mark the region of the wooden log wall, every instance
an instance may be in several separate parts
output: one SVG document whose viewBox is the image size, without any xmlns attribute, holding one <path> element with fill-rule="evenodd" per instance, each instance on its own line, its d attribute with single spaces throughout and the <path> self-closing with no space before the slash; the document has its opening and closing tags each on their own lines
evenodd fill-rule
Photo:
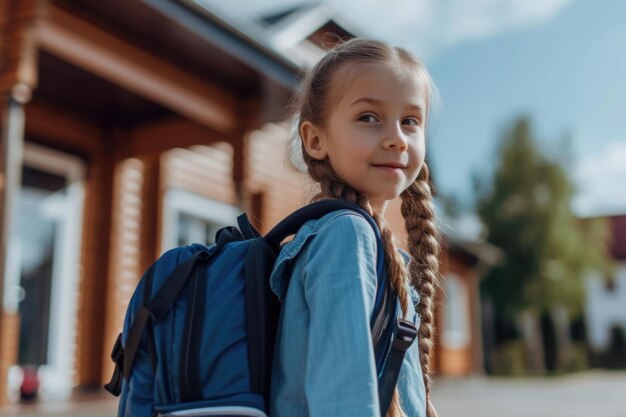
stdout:
<svg viewBox="0 0 626 417">
<path fill-rule="evenodd" d="M 232 173 L 234 164 L 234 150 L 232 145 L 226 142 L 217 142 L 210 145 L 201 145 L 188 148 L 177 148 L 167 152 L 163 156 L 164 181 L 166 188 L 177 188 L 189 191 L 202 196 L 235 206 L 239 204 Z"/>
<path fill-rule="evenodd" d="M 266 232 L 288 214 L 307 203 L 314 189 L 307 177 L 290 166 L 286 160 L 286 147 L 289 133 L 286 126 L 274 124 L 267 124 L 261 129 L 249 133 L 246 138 L 246 169 L 247 175 L 245 187 L 251 196 L 257 196 L 251 200 L 261 207 L 256 208 L 262 215 L 257 224 L 262 232 Z"/>
</svg>

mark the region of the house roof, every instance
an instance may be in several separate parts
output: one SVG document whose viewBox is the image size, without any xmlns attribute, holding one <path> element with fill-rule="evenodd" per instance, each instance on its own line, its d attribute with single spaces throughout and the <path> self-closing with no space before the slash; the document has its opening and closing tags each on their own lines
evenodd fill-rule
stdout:
<svg viewBox="0 0 626 417">
<path fill-rule="evenodd" d="M 260 18 L 259 25 L 264 28 L 268 45 L 304 68 L 314 65 L 324 54 L 328 48 L 332 48 L 338 41 L 348 39 L 356 36 L 357 31 L 351 28 L 336 12 L 330 5 L 321 3 L 306 3 L 284 9 Z"/>
<path fill-rule="evenodd" d="M 320 3 L 314 3 L 310 4 L 302 4 L 261 18 L 259 22 L 267 32 L 269 42 L 272 46 L 281 50 L 290 45 L 296 44 L 308 39 L 314 41 L 320 40 L 318 33 L 332 33 L 342 39 L 356 36 L 356 30 L 350 28 L 350 25 L 343 21 L 333 8 L 328 5 Z M 319 47 L 325 46 L 320 43 Z"/>
<path fill-rule="evenodd" d="M 609 215 L 589 217 L 582 218 L 580 219 L 583 224 L 587 224 L 592 221 L 600 219 L 605 221 L 608 228 L 608 235 L 605 248 L 608 256 L 615 260 L 626 260 L 626 214 L 621 214 L 619 215 Z"/>
<path fill-rule="evenodd" d="M 446 245 L 449 251 L 458 255 L 471 265 L 479 263 L 491 267 L 499 264 L 504 256 L 503 250 L 484 240 L 483 235 L 484 227 L 476 215 L 467 214 L 456 218 L 448 217 L 443 211 L 438 214 L 444 236 Z"/>
<path fill-rule="evenodd" d="M 207 41 L 213 43 L 222 50 L 245 63 L 258 69 L 271 78 L 288 86 L 292 86 L 295 81 L 295 75 L 299 74 L 300 69 L 298 65 L 270 46 L 267 41 L 267 36 L 261 28 L 253 22 L 239 19 L 229 14 L 224 9 L 215 9 L 217 5 L 205 6 L 206 2 L 195 0 L 143 0 L 186 27 Z"/>
<path fill-rule="evenodd" d="M 609 250 L 613 258 L 621 260 L 626 260 L 626 215 L 610 216 L 609 218 L 611 233 L 611 240 L 609 246 Z"/>
</svg>

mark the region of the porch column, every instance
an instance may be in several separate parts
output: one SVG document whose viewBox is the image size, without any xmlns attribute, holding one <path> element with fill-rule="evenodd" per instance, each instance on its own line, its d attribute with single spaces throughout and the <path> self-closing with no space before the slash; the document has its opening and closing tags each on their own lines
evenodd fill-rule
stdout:
<svg viewBox="0 0 626 417">
<path fill-rule="evenodd" d="M 26 0 L 22 1 L 0 0 L 0 123 L 1 127 L 0 140 L 0 300 L 2 307 L 0 311 L 0 404 L 7 403 L 7 375 L 9 367 L 17 362 L 19 335 L 18 294 L 17 290 L 19 283 L 19 259 L 12 255 L 10 242 L 15 223 L 16 210 L 21 182 L 22 158 L 24 142 L 24 104 L 29 101 L 37 80 L 37 53 L 34 29 L 38 18 L 42 15 L 44 0 Z"/>
<path fill-rule="evenodd" d="M 141 229 L 140 233 L 141 245 L 141 253 L 140 268 L 143 272 L 154 262 L 159 254 L 160 248 L 162 208 L 163 200 L 163 193 L 161 177 L 161 154 L 157 152 L 138 157 L 143 163 L 143 183 L 141 192 L 142 196 L 141 213 Z"/>
<path fill-rule="evenodd" d="M 11 237 L 16 227 L 15 217 L 21 182 L 22 158 L 24 143 L 24 104 L 16 99 L 14 93 L 2 94 L 0 107 L 2 116 L 1 122 L 2 128 L 0 149 L 0 270 L 2 277 L 2 285 L 0 285 L 0 294 L 2 302 L 2 308 L 0 316 L 0 404 L 6 403 L 8 367 L 17 362 L 19 323 L 18 309 L 19 267 L 19 260 L 10 245 Z"/>
<path fill-rule="evenodd" d="M 254 205 L 260 203 L 259 196 L 254 197 L 246 187 L 246 178 L 248 177 L 250 156 L 248 151 L 249 143 L 247 136 L 256 129 L 260 129 L 263 123 L 260 116 L 262 112 L 261 104 L 259 100 L 254 98 L 250 98 L 239 101 L 240 112 L 245 115 L 243 122 L 233 134 L 229 141 L 233 145 L 234 153 L 233 170 L 232 174 L 236 189 L 239 207 L 244 210 L 249 211 L 261 208 Z M 254 217 L 259 213 L 253 212 Z"/>
</svg>

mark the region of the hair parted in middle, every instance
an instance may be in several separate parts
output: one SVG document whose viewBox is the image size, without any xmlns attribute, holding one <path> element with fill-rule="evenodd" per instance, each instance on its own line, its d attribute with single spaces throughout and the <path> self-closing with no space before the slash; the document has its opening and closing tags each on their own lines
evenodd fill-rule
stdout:
<svg viewBox="0 0 626 417">
<path fill-rule="evenodd" d="M 418 348 L 426 391 L 427 417 L 436 417 L 436 412 L 430 400 L 431 376 L 429 361 L 434 343 L 434 299 L 439 283 L 439 231 L 435 222 L 435 215 L 428 166 L 424 163 L 415 181 L 401 193 L 401 210 L 408 236 L 408 247 L 412 259 L 407 267 L 399 251 L 393 235 L 381 215 L 373 210 L 366 195 L 351 187 L 338 177 L 331 165 L 328 157 L 322 160 L 315 159 L 308 154 L 298 131 L 302 123 L 307 120 L 318 126 L 324 126 L 335 98 L 342 91 L 333 91 L 332 85 L 341 85 L 335 78 L 340 77 L 349 77 L 363 65 L 381 63 L 396 66 L 415 79 L 424 92 L 426 100 L 425 119 L 437 98 L 436 90 L 430 76 L 422 63 L 407 50 L 378 41 L 356 38 L 339 44 L 330 50 L 312 69 L 302 81 L 299 93 L 293 106 L 294 130 L 289 148 L 291 162 L 301 171 L 306 171 L 319 186 L 319 191 L 311 200 L 316 201 L 328 198 L 340 198 L 356 203 L 373 216 L 381 231 L 389 280 L 399 299 L 405 315 L 410 301 L 407 284 L 412 284 L 421 296 L 416 310 L 421 319 L 418 335 Z M 404 417 L 397 389 L 386 417 Z"/>
</svg>

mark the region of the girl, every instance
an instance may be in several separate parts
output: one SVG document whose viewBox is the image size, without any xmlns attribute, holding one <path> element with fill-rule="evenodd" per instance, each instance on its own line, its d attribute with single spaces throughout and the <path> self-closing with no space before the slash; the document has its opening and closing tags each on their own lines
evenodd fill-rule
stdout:
<svg viewBox="0 0 626 417">
<path fill-rule="evenodd" d="M 312 199 L 341 198 L 356 203 L 372 215 L 381 230 L 389 279 L 400 301 L 404 317 L 419 324 L 418 338 L 406 354 L 388 416 L 437 416 L 430 402 L 430 377 L 429 358 L 433 344 L 433 299 L 438 281 L 438 239 L 425 156 L 425 126 L 435 89 L 424 66 L 406 50 L 375 41 L 353 39 L 334 48 L 315 66 L 303 82 L 296 107 L 297 134 L 294 158 L 320 186 L 320 192 Z M 374 233 L 365 219 L 347 210 L 341 210 L 305 224 L 282 249 L 271 276 L 272 289 L 283 302 L 273 366 L 270 408 L 275 416 L 379 416 L 377 382 L 369 324 L 376 290 L 376 243 Z M 402 214 L 405 220 L 411 259 L 407 264 L 383 218 L 388 202 L 399 196 L 402 200 Z"/>
</svg>

